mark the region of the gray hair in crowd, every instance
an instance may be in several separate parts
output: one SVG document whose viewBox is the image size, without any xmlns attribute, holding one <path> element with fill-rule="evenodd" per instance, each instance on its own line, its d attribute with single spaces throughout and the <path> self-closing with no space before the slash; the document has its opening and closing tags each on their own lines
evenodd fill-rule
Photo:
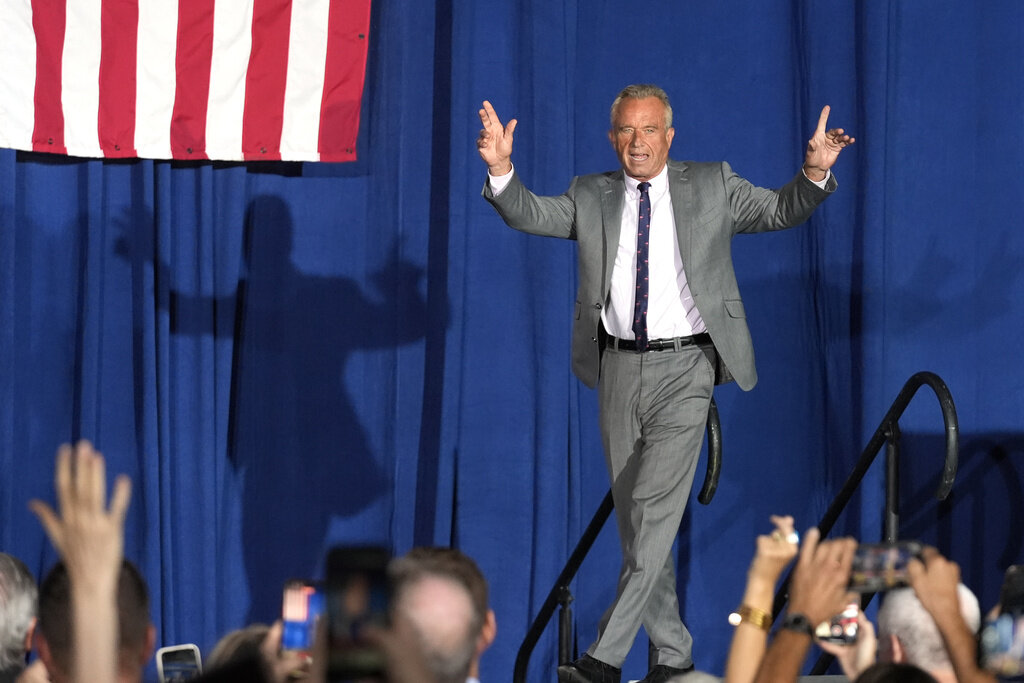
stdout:
<svg viewBox="0 0 1024 683">
<path fill-rule="evenodd" d="M 37 613 L 37 605 L 38 591 L 36 581 L 24 563 L 18 559 L 6 553 L 0 553 L 0 670 L 7 670 L 23 666 L 25 661 L 25 638 Z"/>
<path fill-rule="evenodd" d="M 912 588 L 900 588 L 887 592 L 878 611 L 879 637 L 886 637 L 891 634 L 898 638 L 903 649 L 906 661 L 928 670 L 953 668 L 937 625 L 921 604 Z M 957 586 L 961 612 L 966 623 L 973 633 L 978 633 L 981 620 L 979 603 L 975 595 L 962 583 Z"/>
</svg>

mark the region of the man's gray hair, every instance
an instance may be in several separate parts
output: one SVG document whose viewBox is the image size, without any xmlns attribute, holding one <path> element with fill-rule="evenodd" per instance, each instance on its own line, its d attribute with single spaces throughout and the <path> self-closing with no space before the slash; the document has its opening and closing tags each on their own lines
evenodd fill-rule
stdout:
<svg viewBox="0 0 1024 683">
<path fill-rule="evenodd" d="M 633 84 L 627 86 L 620 92 L 611 105 L 610 116 L 611 126 L 614 130 L 617 110 L 622 101 L 626 99 L 643 99 L 651 97 L 659 99 L 665 107 L 665 129 L 671 128 L 673 119 L 672 108 L 667 94 L 661 87 L 651 84 Z"/>
<path fill-rule="evenodd" d="M 0 671 L 5 671 L 22 668 L 25 663 L 25 638 L 37 612 L 37 600 L 38 592 L 35 579 L 22 561 L 5 553 L 0 553 Z"/>
<path fill-rule="evenodd" d="M 904 652 L 905 661 L 927 670 L 952 669 L 952 664 L 937 625 L 921 604 L 912 588 L 901 588 L 887 592 L 878 611 L 879 638 L 895 635 L 899 640 Z M 958 584 L 958 592 L 961 614 L 972 632 L 977 633 L 980 627 L 980 607 L 976 597 L 964 584 Z"/>
</svg>

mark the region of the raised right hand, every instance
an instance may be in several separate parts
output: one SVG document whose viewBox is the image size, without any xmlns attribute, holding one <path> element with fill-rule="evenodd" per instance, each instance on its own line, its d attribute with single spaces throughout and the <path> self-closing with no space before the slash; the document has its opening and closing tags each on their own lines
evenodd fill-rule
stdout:
<svg viewBox="0 0 1024 683">
<path fill-rule="evenodd" d="M 125 475 L 118 476 L 108 507 L 104 458 L 88 441 L 83 440 L 74 445 L 64 444 L 58 450 L 55 479 L 59 514 L 44 501 L 31 500 L 29 506 L 40 520 L 47 534 L 65 562 L 72 583 L 87 592 L 97 585 L 113 586 L 115 591 L 121 568 L 123 553 L 125 518 L 131 495 L 131 480 Z"/>
<path fill-rule="evenodd" d="M 482 159 L 487 165 L 491 175 L 499 176 L 508 173 L 512 168 L 510 159 L 512 151 L 514 130 L 517 124 L 517 119 L 510 120 L 507 126 L 503 126 L 490 102 L 485 100 L 479 112 L 480 119 L 483 126 L 477 140 L 478 150 Z"/>
<path fill-rule="evenodd" d="M 805 535 L 796 567 L 791 578 L 789 613 L 800 613 L 808 617 L 812 625 L 816 625 L 841 612 L 851 600 L 847 590 L 853 557 L 857 543 L 852 537 L 821 541 L 819 529 L 812 527 Z"/>
</svg>

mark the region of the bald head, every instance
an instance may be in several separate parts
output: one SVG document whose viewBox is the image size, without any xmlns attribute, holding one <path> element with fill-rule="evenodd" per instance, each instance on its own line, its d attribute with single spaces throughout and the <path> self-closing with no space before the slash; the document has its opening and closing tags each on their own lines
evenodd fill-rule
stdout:
<svg viewBox="0 0 1024 683">
<path fill-rule="evenodd" d="M 397 617 L 404 618 L 413 626 L 421 643 L 429 665 L 438 683 L 465 683 L 475 654 L 477 637 L 480 631 L 472 596 L 463 584 L 451 578 L 428 573 L 422 573 L 407 577 L 396 587 L 393 606 Z"/>
</svg>

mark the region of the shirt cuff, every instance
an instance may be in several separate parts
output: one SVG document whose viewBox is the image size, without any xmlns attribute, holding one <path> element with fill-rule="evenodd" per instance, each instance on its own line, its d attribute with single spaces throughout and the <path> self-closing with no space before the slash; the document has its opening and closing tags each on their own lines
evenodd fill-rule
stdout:
<svg viewBox="0 0 1024 683">
<path fill-rule="evenodd" d="M 488 173 L 488 178 L 492 193 L 496 197 L 506 188 L 511 181 L 514 171 L 514 165 L 509 172 L 500 176 L 495 176 Z"/>
<path fill-rule="evenodd" d="M 818 181 L 811 180 L 807 175 L 805 171 L 801 167 L 801 171 L 805 176 L 808 180 L 817 186 L 822 189 L 826 189 L 826 185 L 831 176 L 831 171 L 827 168 L 825 177 L 822 180 Z"/>
</svg>

